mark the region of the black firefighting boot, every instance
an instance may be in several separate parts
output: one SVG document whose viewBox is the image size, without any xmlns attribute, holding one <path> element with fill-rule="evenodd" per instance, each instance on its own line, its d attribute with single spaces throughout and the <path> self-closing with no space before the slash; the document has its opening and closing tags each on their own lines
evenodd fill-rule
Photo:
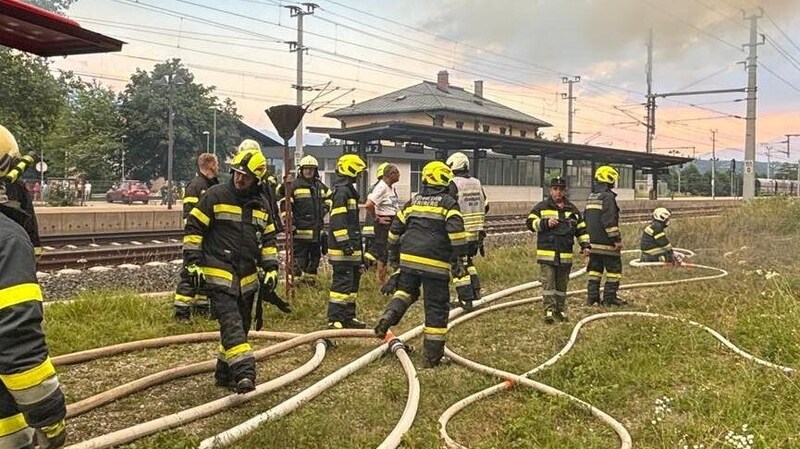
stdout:
<svg viewBox="0 0 800 449">
<path fill-rule="evenodd" d="M 557 296 L 555 300 L 554 316 L 558 321 L 565 322 L 569 320 L 565 313 L 565 308 L 566 298 L 562 296 Z"/>
<path fill-rule="evenodd" d="M 374 329 L 376 337 L 383 339 L 386 335 L 391 327 L 397 324 L 398 318 L 394 310 L 386 310 L 379 319 Z"/>
<path fill-rule="evenodd" d="M 36 429 L 34 434 L 37 446 L 40 449 L 54 449 L 63 447 L 67 436 L 66 428 L 64 419 L 63 419 L 51 425 L 45 426 L 40 429 Z"/>
<path fill-rule="evenodd" d="M 344 328 L 353 329 L 364 329 L 368 326 L 365 322 L 361 321 L 356 318 L 356 302 L 349 302 L 346 307 L 347 309 L 347 317 L 342 323 Z"/>
<path fill-rule="evenodd" d="M 619 282 L 609 282 L 607 281 L 605 285 L 603 297 L 602 305 L 611 306 L 623 306 L 628 305 L 628 302 L 618 298 L 617 293 L 619 286 Z"/>
<path fill-rule="evenodd" d="M 182 324 L 187 324 L 191 322 L 191 306 L 174 306 L 174 313 L 173 317 L 176 322 Z"/>
<path fill-rule="evenodd" d="M 423 349 L 422 368 L 432 368 L 438 366 L 441 362 L 444 352 L 445 341 L 444 338 L 440 339 L 432 339 L 426 334 L 423 338 Z"/>
<path fill-rule="evenodd" d="M 587 306 L 599 305 L 601 301 L 600 294 L 600 279 L 590 278 L 587 282 L 587 288 L 588 292 L 587 297 Z"/>
<path fill-rule="evenodd" d="M 228 365 L 223 360 L 217 359 L 214 376 L 215 380 L 215 386 L 230 389 L 228 390 L 235 391 L 236 384 L 231 377 L 230 371 Z"/>
<path fill-rule="evenodd" d="M 554 323 L 556 319 L 555 314 L 552 308 L 546 308 L 545 312 L 544 321 L 547 324 L 552 324 Z"/>
</svg>

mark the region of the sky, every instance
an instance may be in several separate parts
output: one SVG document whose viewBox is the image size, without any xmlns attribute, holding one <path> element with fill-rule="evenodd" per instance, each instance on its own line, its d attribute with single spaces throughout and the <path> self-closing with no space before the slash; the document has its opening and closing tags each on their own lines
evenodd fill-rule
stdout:
<svg viewBox="0 0 800 449">
<path fill-rule="evenodd" d="M 313 87 L 303 95 L 306 102 L 320 95 L 312 104 L 304 125 L 338 127 L 338 121 L 323 117 L 326 112 L 427 80 L 435 81 L 438 70 L 448 70 L 451 84 L 472 90 L 474 80 L 484 80 L 484 96 L 554 124 L 544 132 L 549 137 L 567 134 L 567 101 L 560 96 L 567 91 L 561 77 L 581 76 L 581 82 L 574 84 L 574 142 L 644 151 L 645 139 L 644 119 L 646 44 L 650 28 L 654 36 L 653 93 L 744 88 L 748 79 L 742 63 L 748 54 L 749 24 L 742 15 L 759 13 L 757 0 L 437 0 L 317 0 L 314 14 L 304 16 L 304 85 Z M 218 96 L 233 98 L 247 123 L 258 128 L 272 129 L 263 109 L 276 104 L 296 102 L 296 53 L 290 52 L 288 42 L 297 40 L 297 20 L 286 7 L 300 4 L 275 0 L 78 0 L 66 14 L 85 27 L 128 42 L 121 53 L 54 58 L 54 66 L 98 81 L 119 92 L 135 69 L 149 70 L 157 63 L 173 57 L 182 59 L 200 83 L 216 86 Z M 772 161 L 785 159 L 785 134 L 800 132 L 800 3 L 795 0 L 761 0 L 764 14 L 757 24 L 766 41 L 759 48 L 757 142 L 772 145 Z M 708 158 L 712 148 L 712 129 L 716 131 L 716 147 L 722 154 L 743 155 L 745 128 L 745 93 L 733 93 L 658 99 L 655 152 Z M 800 158 L 800 136 L 792 139 L 791 161 Z M 766 146 L 759 146 L 758 160 L 766 160 Z"/>
</svg>

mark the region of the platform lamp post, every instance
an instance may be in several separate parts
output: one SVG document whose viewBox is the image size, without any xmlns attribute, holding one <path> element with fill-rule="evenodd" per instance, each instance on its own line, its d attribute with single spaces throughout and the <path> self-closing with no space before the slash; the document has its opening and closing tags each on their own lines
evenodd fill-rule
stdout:
<svg viewBox="0 0 800 449">
<path fill-rule="evenodd" d="M 121 137 L 120 135 L 121 147 L 121 181 L 122 183 L 125 179 L 125 140 L 127 139 L 127 135 L 122 135 Z"/>
<path fill-rule="evenodd" d="M 208 131 L 203 131 L 203 133 L 206 137 L 206 153 L 209 153 L 210 147 L 210 134 L 212 134 Z"/>
<path fill-rule="evenodd" d="M 174 202 L 173 189 L 173 184 L 174 136 L 174 129 L 173 125 L 174 115 L 174 106 L 175 86 L 182 85 L 186 83 L 179 74 L 169 74 L 158 80 L 154 81 L 154 84 L 160 86 L 166 86 L 168 90 L 168 162 L 167 160 L 168 170 L 167 210 L 171 210 Z"/>
<path fill-rule="evenodd" d="M 681 167 L 677 167 L 678 181 L 678 194 L 682 193 L 681 192 Z M 667 152 L 669 154 L 677 156 L 682 156 L 679 150 L 671 150 Z"/>
<path fill-rule="evenodd" d="M 283 160 L 284 166 L 284 198 L 291 198 L 293 186 L 292 170 L 295 165 L 290 152 L 288 143 L 306 112 L 305 107 L 294 105 L 276 105 L 265 110 L 280 136 L 284 142 Z M 290 273 L 293 269 L 294 257 L 293 251 L 292 220 L 292 201 L 285 201 L 285 221 L 284 226 L 285 240 L 285 281 L 287 298 L 292 298 L 292 287 Z"/>
</svg>

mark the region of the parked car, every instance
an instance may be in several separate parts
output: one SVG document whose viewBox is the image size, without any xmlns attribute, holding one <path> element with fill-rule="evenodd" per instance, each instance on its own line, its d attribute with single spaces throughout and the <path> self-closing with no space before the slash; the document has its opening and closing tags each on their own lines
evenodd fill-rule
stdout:
<svg viewBox="0 0 800 449">
<path fill-rule="evenodd" d="M 139 181 L 134 180 L 122 181 L 118 186 L 116 185 L 112 186 L 106 193 L 106 198 L 107 202 L 112 203 L 116 201 L 128 204 L 135 202 L 140 201 L 144 204 L 148 204 L 150 197 L 150 191 L 144 184 Z"/>
</svg>

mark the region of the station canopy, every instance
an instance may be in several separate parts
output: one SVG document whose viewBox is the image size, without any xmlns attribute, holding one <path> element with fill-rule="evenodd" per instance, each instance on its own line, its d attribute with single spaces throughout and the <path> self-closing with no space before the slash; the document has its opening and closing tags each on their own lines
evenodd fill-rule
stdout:
<svg viewBox="0 0 800 449">
<path fill-rule="evenodd" d="M 17 0 L 0 0 L 0 45 L 24 51 L 45 57 L 120 51 L 124 42 L 83 28 L 75 21 L 54 13 Z"/>
<path fill-rule="evenodd" d="M 383 122 L 353 127 L 338 128 L 308 127 L 311 132 L 327 134 L 332 138 L 348 141 L 360 142 L 391 141 L 397 143 L 417 143 L 436 149 L 451 150 L 490 149 L 494 152 L 516 156 L 538 156 L 566 160 L 587 160 L 599 163 L 626 164 L 645 169 L 658 169 L 690 162 L 690 158 L 588 145 L 551 141 L 461 129 L 402 122 Z"/>
</svg>

